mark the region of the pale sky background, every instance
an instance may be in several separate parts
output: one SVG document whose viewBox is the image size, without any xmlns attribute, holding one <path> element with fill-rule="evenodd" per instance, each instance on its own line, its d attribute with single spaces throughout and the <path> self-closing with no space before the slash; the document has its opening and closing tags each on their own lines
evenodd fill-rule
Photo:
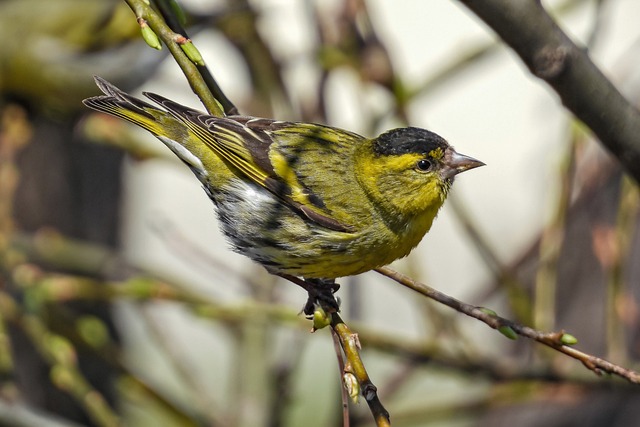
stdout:
<svg viewBox="0 0 640 427">
<path fill-rule="evenodd" d="M 484 161 L 488 166 L 462 174 L 454 185 L 453 195 L 466 204 L 480 228 L 505 262 L 520 253 L 531 241 L 548 218 L 557 191 L 555 173 L 565 145 L 569 121 L 555 94 L 542 82 L 530 76 L 518 58 L 508 48 L 504 48 L 410 109 L 411 125 L 429 128 L 445 137 L 459 151 Z M 229 252 L 217 229 L 213 207 L 192 173 L 179 163 L 158 161 L 128 164 L 126 178 L 128 183 L 126 225 L 123 234 L 131 261 L 194 286 L 204 293 L 241 301 L 240 286 L 225 274 L 181 258 L 151 227 L 157 220 L 168 221 L 186 238 L 237 271 L 258 271 L 246 258 Z M 373 20 L 405 82 L 416 85 L 428 78 L 470 45 L 495 38 L 492 32 L 457 1 L 437 0 L 373 0 L 367 2 Z M 423 281 L 460 299 L 472 296 L 474 287 L 483 284 L 490 276 L 480 260 L 470 250 L 446 204 L 428 235 L 409 257 L 418 263 Z M 305 96 L 305 82 L 317 76 L 309 75 L 311 36 L 308 31 L 306 2 L 294 0 L 255 1 L 265 13 L 263 25 L 279 56 L 300 58 L 290 72 L 289 81 L 301 96 Z M 612 0 L 604 10 L 602 34 L 591 54 L 609 77 L 637 83 L 640 64 L 625 63 L 625 54 L 640 37 L 640 2 L 636 0 Z M 415 296 L 371 272 L 361 279 L 366 289 L 366 312 L 368 325 L 415 336 L 425 325 L 415 316 Z M 215 34 L 202 34 L 193 38 L 225 92 L 241 106 L 248 95 L 246 71 L 238 67 L 238 55 Z M 330 124 L 362 132 L 361 110 L 371 98 L 384 105 L 384 95 L 370 91 L 362 94 L 354 77 L 346 73 L 332 82 L 329 109 Z M 168 328 L 179 330 L 186 347 L 196 341 L 207 349 L 192 356 L 212 370 L 230 360 L 208 324 L 194 322 L 179 309 L 168 308 L 154 311 Z M 201 108 L 174 64 L 170 60 L 161 67 L 155 79 L 147 82 L 141 90 L 156 92 L 197 108 Z M 584 39 L 595 19 L 592 6 L 580 8 L 563 18 L 562 26 L 578 39 Z M 309 345 L 328 359 L 319 370 L 334 373 L 335 359 L 328 335 L 314 335 Z M 487 328 L 470 320 L 463 323 L 470 336 L 479 333 L 499 345 L 511 345 Z M 287 303 L 297 310 L 306 298 L 293 284 Z M 162 363 L 141 343 L 137 343 L 139 351 L 150 352 L 145 364 Z M 334 7 L 338 2 L 322 0 L 323 7 Z M 135 343 L 136 328 L 132 327 L 130 339 Z M 160 144 L 142 132 L 151 143 Z M 403 261 L 395 266 L 402 271 Z"/>
</svg>

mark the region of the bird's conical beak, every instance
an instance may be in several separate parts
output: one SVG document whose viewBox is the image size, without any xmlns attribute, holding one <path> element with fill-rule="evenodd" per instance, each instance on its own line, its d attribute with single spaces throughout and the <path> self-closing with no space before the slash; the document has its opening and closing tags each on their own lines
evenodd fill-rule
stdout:
<svg viewBox="0 0 640 427">
<path fill-rule="evenodd" d="M 453 179 L 455 175 L 468 170 L 485 165 L 485 163 L 473 158 L 456 152 L 453 148 L 450 147 L 445 150 L 445 155 L 443 160 L 444 166 L 441 171 L 441 174 L 444 179 Z"/>
</svg>

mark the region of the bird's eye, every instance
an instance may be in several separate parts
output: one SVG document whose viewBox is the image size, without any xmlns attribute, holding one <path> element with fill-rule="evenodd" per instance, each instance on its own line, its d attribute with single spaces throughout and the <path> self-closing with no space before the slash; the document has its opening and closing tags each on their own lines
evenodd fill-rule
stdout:
<svg viewBox="0 0 640 427">
<path fill-rule="evenodd" d="M 427 171 L 429 170 L 431 166 L 431 162 L 429 160 L 425 159 L 420 159 L 416 164 L 416 169 L 420 171 Z"/>
</svg>

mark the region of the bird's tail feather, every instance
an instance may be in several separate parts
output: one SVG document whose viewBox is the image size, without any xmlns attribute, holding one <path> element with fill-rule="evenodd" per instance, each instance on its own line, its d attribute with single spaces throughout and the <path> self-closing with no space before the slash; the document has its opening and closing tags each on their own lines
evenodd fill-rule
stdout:
<svg viewBox="0 0 640 427">
<path fill-rule="evenodd" d="M 157 136 L 162 136 L 166 132 L 166 128 L 164 121 L 169 115 L 166 111 L 132 96 L 122 91 L 112 84 L 98 76 L 94 76 L 96 84 L 105 95 L 93 97 L 83 100 L 84 105 L 95 110 L 116 116 L 135 124 L 152 133 Z"/>
<path fill-rule="evenodd" d="M 204 113 L 178 104 L 159 95 L 149 93 L 143 94 L 166 109 L 160 108 L 127 94 L 102 78 L 94 76 L 96 83 L 105 95 L 85 99 L 82 103 L 91 108 L 121 118 L 135 124 L 152 133 L 179 157 L 203 182 L 207 175 L 207 171 L 203 164 L 200 155 L 203 150 L 204 144 L 189 131 L 188 123 Z"/>
</svg>

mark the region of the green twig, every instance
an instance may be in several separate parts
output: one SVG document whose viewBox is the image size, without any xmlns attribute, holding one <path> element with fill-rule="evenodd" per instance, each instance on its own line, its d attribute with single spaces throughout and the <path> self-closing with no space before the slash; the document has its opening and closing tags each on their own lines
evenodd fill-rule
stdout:
<svg viewBox="0 0 640 427">
<path fill-rule="evenodd" d="M 189 40 L 186 30 L 183 25 L 183 19 L 177 14 L 180 13 L 184 16 L 176 0 L 153 0 L 163 18 L 174 33 L 180 34 Z M 195 64 L 198 70 L 210 91 L 222 107 L 226 115 L 234 115 L 238 114 L 238 109 L 224 93 L 216 81 L 208 67 L 204 64 Z"/>
<path fill-rule="evenodd" d="M 162 17 L 157 13 L 143 0 L 125 0 L 136 16 L 138 20 L 142 19 L 159 37 L 167 47 L 189 82 L 192 89 L 199 98 L 209 113 L 216 116 L 224 116 L 224 110 L 218 100 L 213 96 L 196 65 L 187 55 L 180 45 L 191 42 L 188 38 L 171 30 Z"/>
<path fill-rule="evenodd" d="M 359 354 L 360 347 L 357 335 L 352 332 L 336 312 L 332 316 L 331 328 L 338 337 L 346 359 L 345 366 L 345 373 L 353 374 L 357 380 L 360 386 L 362 394 L 366 401 L 375 420 L 377 426 L 390 426 L 389 412 L 383 406 L 379 399 L 376 386 L 371 381 Z"/>
<path fill-rule="evenodd" d="M 20 316 L 19 324 L 39 352 L 49 365 L 51 369 L 50 374 L 52 383 L 57 387 L 70 395 L 81 405 L 96 424 L 103 427 L 115 427 L 120 425 L 120 420 L 118 416 L 109 405 L 105 399 L 84 377 L 77 365 L 75 348 L 64 337 L 51 333 L 37 316 L 31 315 Z"/>
</svg>

